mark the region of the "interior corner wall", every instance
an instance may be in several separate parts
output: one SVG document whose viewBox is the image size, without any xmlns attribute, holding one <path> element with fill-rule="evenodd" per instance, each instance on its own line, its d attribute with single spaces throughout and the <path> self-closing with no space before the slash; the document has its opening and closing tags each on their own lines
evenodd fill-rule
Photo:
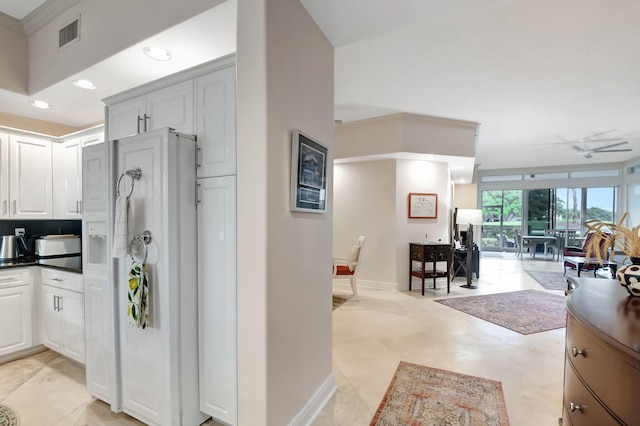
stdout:
<svg viewBox="0 0 640 426">
<path fill-rule="evenodd" d="M 334 164 L 334 196 L 333 251 L 334 257 L 347 257 L 352 247 L 360 235 L 367 237 L 362 253 L 358 283 L 358 287 L 381 287 L 395 290 L 397 286 L 395 257 L 396 222 L 395 218 L 396 182 L 396 160 L 374 161 Z"/>
<path fill-rule="evenodd" d="M 448 165 L 444 163 L 412 160 L 397 160 L 396 171 L 396 273 L 399 290 L 408 290 L 409 274 L 408 270 L 409 258 L 409 243 L 424 239 L 426 234 L 429 242 L 450 243 L 451 214 L 452 208 L 450 204 L 452 187 Z M 409 193 L 433 193 L 438 195 L 437 218 L 433 219 L 408 219 L 408 197 Z"/>
<path fill-rule="evenodd" d="M 334 131 L 333 118 L 334 110 L 334 49 L 298 0 L 238 0 L 237 95 L 238 161 L 238 276 L 239 424 L 256 426 L 307 423 L 310 419 L 300 421 L 300 416 L 326 382 L 334 383 L 332 370 L 331 271 L 332 243 L 332 167 L 327 168 L 328 209 L 322 214 L 290 212 L 289 200 L 292 129 L 300 129 L 329 148 L 328 165 L 333 161 Z M 257 405 L 255 413 L 252 403 L 255 399 Z"/>
<path fill-rule="evenodd" d="M 467 209 L 474 209 L 478 208 L 478 203 L 477 184 L 456 184 L 455 189 L 453 201 L 453 208 L 457 207 Z"/>
<path fill-rule="evenodd" d="M 26 36 L 0 25 L 0 53 L 4 59 L 0 63 L 0 88 L 6 90 L 18 93 L 25 94 L 28 92 L 28 41 Z"/>
</svg>

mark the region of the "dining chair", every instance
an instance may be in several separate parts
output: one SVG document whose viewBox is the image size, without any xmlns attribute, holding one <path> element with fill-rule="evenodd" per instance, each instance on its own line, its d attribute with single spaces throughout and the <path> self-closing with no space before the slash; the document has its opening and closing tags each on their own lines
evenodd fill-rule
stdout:
<svg viewBox="0 0 640 426">
<path fill-rule="evenodd" d="M 334 257 L 332 271 L 333 279 L 349 279 L 354 296 L 358 295 L 357 294 L 356 282 L 361 263 L 360 259 L 361 259 L 363 247 L 366 239 L 366 236 L 360 236 L 355 244 L 352 248 L 348 257 L 344 258 L 338 257 Z"/>
</svg>

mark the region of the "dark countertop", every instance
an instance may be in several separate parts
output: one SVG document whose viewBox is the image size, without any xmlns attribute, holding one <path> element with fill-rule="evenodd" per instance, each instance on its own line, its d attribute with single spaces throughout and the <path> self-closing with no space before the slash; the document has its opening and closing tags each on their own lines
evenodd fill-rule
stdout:
<svg viewBox="0 0 640 426">
<path fill-rule="evenodd" d="M 0 261 L 0 269 L 4 269 L 24 267 L 35 266 L 39 266 L 61 270 L 74 273 L 82 273 L 82 263 L 80 255 L 72 257 L 49 259 L 21 258 L 14 261 L 8 261 L 4 262 Z"/>
</svg>

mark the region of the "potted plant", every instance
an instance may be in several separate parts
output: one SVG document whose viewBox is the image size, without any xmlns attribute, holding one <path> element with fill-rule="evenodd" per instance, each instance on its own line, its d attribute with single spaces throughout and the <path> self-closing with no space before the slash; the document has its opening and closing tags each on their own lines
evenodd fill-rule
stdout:
<svg viewBox="0 0 640 426">
<path fill-rule="evenodd" d="M 608 253 L 612 258 L 616 251 L 623 252 L 633 264 L 626 265 L 618 269 L 616 277 L 632 296 L 640 296 L 640 225 L 633 227 L 627 227 L 623 225 L 629 216 L 628 210 L 617 223 L 606 222 L 599 220 L 591 220 L 584 223 L 587 230 L 587 234 L 591 234 L 586 249 L 587 257 L 595 257 L 600 263 Z"/>
</svg>

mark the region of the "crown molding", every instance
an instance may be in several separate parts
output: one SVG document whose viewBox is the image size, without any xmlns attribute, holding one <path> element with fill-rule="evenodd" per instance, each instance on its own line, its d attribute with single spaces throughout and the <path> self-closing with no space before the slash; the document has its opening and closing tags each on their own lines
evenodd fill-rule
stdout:
<svg viewBox="0 0 640 426">
<path fill-rule="evenodd" d="M 22 19 L 22 26 L 25 34 L 29 37 L 41 29 L 61 14 L 82 1 L 83 0 L 48 0 Z"/>
<path fill-rule="evenodd" d="M 10 16 L 0 12 L 0 26 L 4 28 L 12 31 L 21 35 L 25 35 L 22 25 L 20 21 Z"/>
</svg>

